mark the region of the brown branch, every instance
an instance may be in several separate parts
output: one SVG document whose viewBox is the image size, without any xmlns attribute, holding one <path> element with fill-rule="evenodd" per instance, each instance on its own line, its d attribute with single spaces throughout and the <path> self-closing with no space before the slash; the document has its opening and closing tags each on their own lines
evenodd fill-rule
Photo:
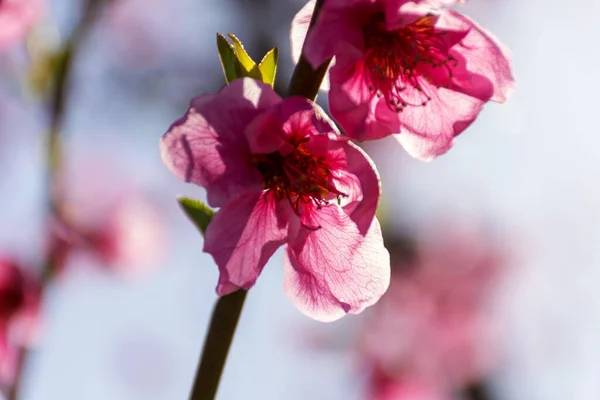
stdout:
<svg viewBox="0 0 600 400">
<path fill-rule="evenodd" d="M 318 91 L 327 72 L 331 59 L 327 60 L 316 69 L 314 69 L 306 59 L 303 51 L 294 71 L 291 80 L 288 90 L 288 95 L 291 96 L 297 95 L 305 97 L 312 100 L 316 99 Z M 317 0 L 313 14 L 309 26 L 309 31 L 311 30 L 315 23 L 325 0 Z"/>
</svg>

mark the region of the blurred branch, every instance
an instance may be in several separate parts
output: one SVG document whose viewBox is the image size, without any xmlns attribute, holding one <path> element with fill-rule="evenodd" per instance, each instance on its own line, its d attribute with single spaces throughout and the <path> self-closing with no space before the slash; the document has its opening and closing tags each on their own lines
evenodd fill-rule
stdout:
<svg viewBox="0 0 600 400">
<path fill-rule="evenodd" d="M 66 114 L 70 89 L 72 69 L 75 60 L 83 43 L 87 38 L 103 4 L 112 0 L 88 0 L 82 5 L 83 11 L 81 17 L 58 57 L 59 62 L 54 73 L 49 102 L 49 128 L 47 132 L 47 171 L 46 190 L 48 213 L 48 223 L 52 223 L 53 219 L 63 220 L 63 186 L 62 171 L 64 163 L 61 136 L 61 132 Z M 19 348 L 17 374 L 15 380 L 8 394 L 8 400 L 19 400 L 22 380 L 30 353 L 26 347 Z M 42 295 L 51 278 L 53 273 L 58 267 L 53 253 L 51 249 L 46 255 L 41 271 L 42 287 Z"/>
<path fill-rule="evenodd" d="M 484 381 L 480 381 L 472 384 L 463 389 L 463 398 L 466 400 L 493 400 L 493 397 Z"/>
<path fill-rule="evenodd" d="M 103 4 L 109 0 L 88 0 L 84 6 L 84 12 L 74 30 L 68 39 L 59 57 L 59 62 L 54 75 L 53 87 L 50 100 L 49 109 L 50 118 L 47 148 L 48 176 L 47 180 L 48 188 L 49 211 L 51 215 L 62 215 L 62 182 L 61 175 L 63 160 L 61 137 L 61 132 L 66 112 L 73 64 L 82 44 L 87 38 Z"/>
<path fill-rule="evenodd" d="M 88 37 L 95 22 L 98 18 L 103 5 L 113 0 L 87 0 L 83 5 L 83 14 L 68 39 L 58 57 L 59 61 L 54 76 L 54 80 L 49 101 L 49 128 L 47 136 L 47 191 L 49 224 L 54 220 L 59 222 L 64 226 L 68 228 L 70 224 L 65 213 L 63 196 L 64 192 L 63 171 L 64 157 L 62 145 L 62 131 L 67 108 L 70 91 L 71 79 L 73 65 L 82 45 Z M 53 273 L 59 266 L 55 265 L 57 259 L 51 254 L 47 254 L 42 271 L 42 279 L 44 283 L 51 279 Z"/>
<path fill-rule="evenodd" d="M 195 379 L 190 397 L 190 400 L 212 400 L 215 398 L 221 376 L 246 296 L 247 291 L 243 290 L 238 290 L 236 292 L 220 297 L 213 311 L 209 329 L 203 348 L 200 362 L 197 370 Z"/>
</svg>

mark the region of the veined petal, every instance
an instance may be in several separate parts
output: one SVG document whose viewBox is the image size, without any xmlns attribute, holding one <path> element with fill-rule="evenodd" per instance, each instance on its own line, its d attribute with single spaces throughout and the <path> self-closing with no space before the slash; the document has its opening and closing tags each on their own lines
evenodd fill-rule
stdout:
<svg viewBox="0 0 600 400">
<path fill-rule="evenodd" d="M 452 147 L 455 137 L 467 128 L 477 117 L 485 102 L 477 98 L 450 89 L 442 88 L 434 89 L 425 81 L 420 82 L 426 91 L 429 86 L 430 91 L 437 90 L 437 92 L 428 103 L 426 107 L 407 107 L 402 111 L 400 116 L 402 124 L 399 135 L 394 135 L 408 153 L 417 158 L 424 160 L 430 160 L 446 152 Z M 391 114 L 395 113 L 383 102 L 378 105 L 377 110 L 378 115 Z"/>
<path fill-rule="evenodd" d="M 217 207 L 222 206 L 233 196 L 242 192 L 261 188 L 261 175 L 251 163 L 247 140 L 243 133 L 247 125 L 259 114 L 269 107 L 281 102 L 281 98 L 267 85 L 249 78 L 244 78 L 233 82 L 215 95 L 205 95 L 192 100 L 190 108 L 184 117 L 174 123 L 162 138 L 160 144 L 161 156 L 165 165 L 181 180 L 206 187 L 209 205 Z"/>
<path fill-rule="evenodd" d="M 364 151 L 344 137 L 340 137 L 339 141 L 333 142 L 330 146 L 329 164 L 336 189 L 345 194 L 340 200 L 340 204 L 344 210 L 357 225 L 361 234 L 365 234 L 369 228 L 375 215 L 381 193 L 380 178 L 374 164 Z"/>
<path fill-rule="evenodd" d="M 452 10 L 444 10 L 440 15 L 436 28 L 467 32 L 466 36 L 453 49 L 464 57 L 469 71 L 483 76 L 490 80 L 494 88 L 491 100 L 504 103 L 515 88 L 515 83 L 508 51 L 494 36 L 471 19 Z"/>
<path fill-rule="evenodd" d="M 362 193 L 362 199 L 355 204 L 350 203 L 345 207 L 345 211 L 348 212 L 351 218 L 357 225 L 361 234 L 365 234 L 374 220 L 381 193 L 381 184 L 379 175 L 372 161 L 361 148 L 348 141 L 348 146 L 345 146 L 347 168 L 348 172 L 357 177 L 360 184 L 360 188 Z"/>
<path fill-rule="evenodd" d="M 263 267 L 278 247 L 284 243 L 288 235 L 290 206 L 285 202 L 280 202 L 266 192 L 260 192 L 238 196 L 217 212 L 206 230 L 204 246 L 204 251 L 212 255 L 220 270 L 220 277 L 216 292 L 220 295 L 224 295 L 241 288 L 248 289 L 253 286 Z"/>
<path fill-rule="evenodd" d="M 361 235 L 356 225 L 340 207 L 331 205 L 314 211 L 309 218 L 316 230 L 303 228 L 298 238 L 288 244 L 286 251 L 284 289 L 296 306 L 305 314 L 320 321 L 333 321 L 348 313 L 358 313 L 378 300 L 387 289 L 390 279 L 390 267 L 389 254 L 384 247 L 379 224 L 376 218 L 365 235 Z"/>
</svg>

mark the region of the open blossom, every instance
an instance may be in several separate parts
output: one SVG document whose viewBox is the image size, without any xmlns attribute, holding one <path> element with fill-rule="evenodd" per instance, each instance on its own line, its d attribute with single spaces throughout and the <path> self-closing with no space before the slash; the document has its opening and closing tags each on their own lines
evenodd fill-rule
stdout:
<svg viewBox="0 0 600 400">
<path fill-rule="evenodd" d="M 130 196 L 124 196 L 115 203 L 113 211 L 105 222 L 94 230 L 89 231 L 89 248 L 111 269 L 125 275 L 136 275 L 145 274 L 159 265 L 164 249 L 164 238 L 162 232 L 162 223 L 157 212 L 149 202 L 141 196 L 134 194 Z"/>
<path fill-rule="evenodd" d="M 332 115 L 350 137 L 359 140 L 377 139 L 393 134 L 410 154 L 424 160 L 431 159 L 449 150 L 457 136 L 471 124 L 488 101 L 504 102 L 514 87 L 511 66 L 504 49 L 493 36 L 470 19 L 452 10 L 438 8 L 453 1 L 435 0 L 410 1 L 406 0 L 330 0 L 325 2 L 313 29 L 306 35 L 315 2 L 311 1 L 297 14 L 292 25 L 291 40 L 294 54 L 297 58 L 305 37 L 304 54 L 314 68 L 333 56 L 335 64 L 330 70 L 329 104 Z"/>
<path fill-rule="evenodd" d="M 450 393 L 482 379 L 495 365 L 493 311 L 490 307 L 490 296 L 505 258 L 498 247 L 482 239 L 480 232 L 458 232 L 454 230 L 443 230 L 444 239 L 417 246 L 416 257 L 395 262 L 395 249 L 390 247 L 393 263 L 398 269 L 393 275 L 389 290 L 373 310 L 366 324 L 362 339 L 362 356 L 365 363 L 372 366 L 375 377 L 385 377 L 385 387 L 392 387 L 395 380 L 415 379 L 436 389 L 441 393 Z M 376 388 L 382 385 L 376 378 L 371 384 Z"/>
<path fill-rule="evenodd" d="M 379 178 L 371 162 L 361 150 L 339 134 L 333 124 L 317 105 L 301 97 L 280 98 L 268 85 L 245 77 L 233 82 L 218 93 L 195 98 L 185 116 L 174 123 L 161 140 L 161 152 L 164 163 L 179 179 L 206 187 L 209 205 L 220 208 L 205 232 L 204 250 L 212 255 L 221 271 L 216 293 L 223 295 L 253 286 L 266 262 L 279 246 L 286 244 L 284 289 L 296 306 L 304 313 L 318 320 L 327 321 L 339 318 L 346 313 L 357 313 L 376 302 L 386 290 L 389 282 L 389 255 L 383 245 L 379 223 L 374 217 L 380 193 Z"/>
<path fill-rule="evenodd" d="M 0 257 L 0 384 L 10 384 L 14 378 L 18 361 L 18 347 L 30 345 L 35 338 L 37 329 L 37 319 L 39 308 L 40 293 L 39 288 L 35 281 L 19 268 L 14 261 Z"/>
<path fill-rule="evenodd" d="M 17 42 L 23 40 L 26 34 L 39 19 L 42 13 L 44 4 L 43 0 L 0 0 L 0 50 L 11 46 Z"/>
<path fill-rule="evenodd" d="M 83 152 L 71 156 L 72 164 L 68 165 L 63 194 L 65 204 L 61 217 L 51 221 L 47 247 L 58 273 L 68 264 L 68 259 L 73 252 L 89 255 L 105 269 L 123 276 L 137 276 L 149 273 L 161 264 L 166 246 L 163 227 L 164 223 L 155 206 L 141 189 L 136 188 L 130 177 L 120 174 L 111 168 L 116 163 L 115 159 L 100 157 L 92 160 L 89 153 Z M 68 168 L 72 165 L 77 168 Z"/>
<path fill-rule="evenodd" d="M 89 197 L 83 208 L 85 212 L 77 212 L 81 205 L 73 204 L 68 215 L 69 220 L 66 225 L 61 221 L 55 221 L 51 228 L 49 248 L 59 272 L 67 263 L 68 257 L 74 250 L 83 251 L 91 255 L 109 270 L 125 276 L 137 276 L 145 274 L 159 265 L 163 255 L 164 240 L 161 228 L 162 222 L 153 206 L 138 194 L 129 192 L 121 194 L 105 204 L 94 203 L 93 197 Z"/>
</svg>

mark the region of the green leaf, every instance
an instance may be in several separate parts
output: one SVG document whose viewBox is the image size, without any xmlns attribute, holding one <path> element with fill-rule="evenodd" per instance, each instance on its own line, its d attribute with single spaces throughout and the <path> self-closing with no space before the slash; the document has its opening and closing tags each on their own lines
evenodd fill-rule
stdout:
<svg viewBox="0 0 600 400">
<path fill-rule="evenodd" d="M 268 84 L 273 87 L 274 85 L 277 67 L 278 61 L 278 48 L 273 48 L 265 55 L 259 64 L 258 68 L 261 74 L 263 82 Z"/>
<path fill-rule="evenodd" d="M 240 71 L 241 67 L 234 48 L 229 42 L 223 35 L 217 33 L 217 47 L 221 63 L 227 83 L 229 83 L 240 76 Z"/>
<path fill-rule="evenodd" d="M 204 203 L 198 200 L 186 197 L 179 197 L 178 201 L 181 207 L 184 212 L 191 220 L 198 229 L 204 234 L 208 225 L 211 221 L 215 213 L 215 211 L 210 208 Z"/>
</svg>

